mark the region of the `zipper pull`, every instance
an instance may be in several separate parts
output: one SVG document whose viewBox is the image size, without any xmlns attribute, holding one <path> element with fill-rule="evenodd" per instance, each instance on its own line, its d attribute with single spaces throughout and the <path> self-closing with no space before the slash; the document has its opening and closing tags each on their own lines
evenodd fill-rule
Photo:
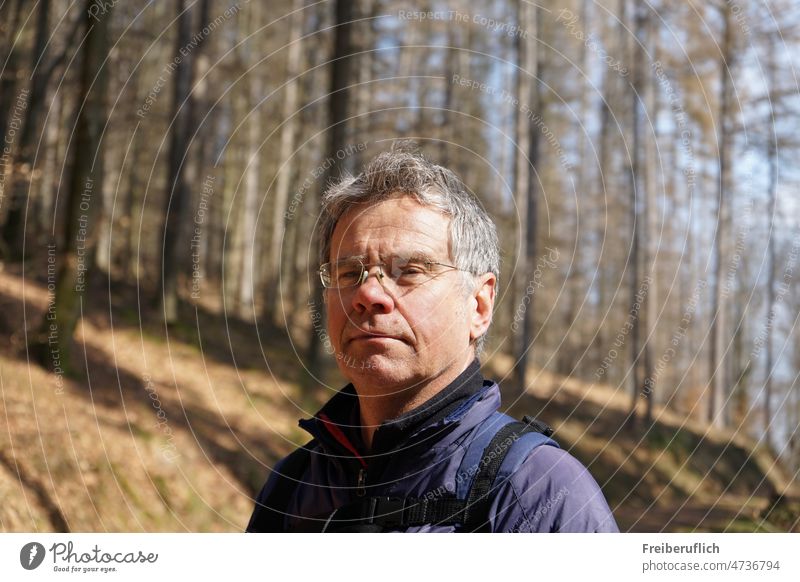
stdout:
<svg viewBox="0 0 800 582">
<path fill-rule="evenodd" d="M 356 493 L 358 497 L 363 497 L 366 493 L 366 469 L 362 467 L 359 471 L 357 484 L 357 488 Z"/>
</svg>

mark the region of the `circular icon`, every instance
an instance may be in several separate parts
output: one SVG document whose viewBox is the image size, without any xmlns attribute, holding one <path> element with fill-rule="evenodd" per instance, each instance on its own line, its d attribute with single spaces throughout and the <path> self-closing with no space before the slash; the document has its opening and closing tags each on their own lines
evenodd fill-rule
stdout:
<svg viewBox="0 0 800 582">
<path fill-rule="evenodd" d="M 37 542 L 30 542 L 23 546 L 20 552 L 20 562 L 23 568 L 27 570 L 33 570 L 40 566 L 45 557 L 45 549 L 43 545 Z"/>
</svg>

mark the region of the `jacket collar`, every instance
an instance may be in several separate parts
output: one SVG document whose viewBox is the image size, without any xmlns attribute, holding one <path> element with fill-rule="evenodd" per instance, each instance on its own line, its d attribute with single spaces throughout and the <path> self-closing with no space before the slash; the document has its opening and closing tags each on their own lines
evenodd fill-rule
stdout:
<svg viewBox="0 0 800 582">
<path fill-rule="evenodd" d="M 358 458 L 362 465 L 366 466 L 366 458 L 382 455 L 403 445 L 432 429 L 441 429 L 464 416 L 475 401 L 481 398 L 495 384 L 484 380 L 480 372 L 480 362 L 476 359 L 450 384 L 434 396 L 418 407 L 380 425 L 373 436 L 373 446 L 368 456 L 364 454 L 365 448 L 361 434 L 359 400 L 354 386 L 350 383 L 332 397 L 313 418 L 301 420 L 299 424 L 320 442 L 327 452 Z"/>
</svg>

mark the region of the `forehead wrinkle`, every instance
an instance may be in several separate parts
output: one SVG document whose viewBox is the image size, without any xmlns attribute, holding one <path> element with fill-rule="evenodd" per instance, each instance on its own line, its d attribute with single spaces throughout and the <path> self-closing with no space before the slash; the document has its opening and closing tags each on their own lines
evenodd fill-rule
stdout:
<svg viewBox="0 0 800 582">
<path fill-rule="evenodd" d="M 337 265 L 345 262 L 357 260 L 363 263 L 367 262 L 368 258 L 367 255 L 361 254 L 357 254 L 355 255 L 345 255 L 347 256 L 336 258 L 338 259 L 332 262 L 332 263 Z"/>
<path fill-rule="evenodd" d="M 341 258 L 367 258 L 372 255 L 373 249 L 378 257 L 393 255 L 431 257 L 449 249 L 448 241 L 431 236 L 426 231 L 414 228 L 400 228 L 388 225 L 369 228 L 351 237 L 346 233 L 336 241 L 336 245 L 332 249 L 332 254 Z M 341 252 L 351 250 L 353 254 Z"/>
<path fill-rule="evenodd" d="M 378 257 L 379 261 L 386 262 L 390 259 L 397 259 L 417 261 L 423 261 L 435 262 L 441 259 L 428 252 L 419 250 L 405 251 L 395 251 L 390 254 L 379 253 Z M 345 262 L 358 260 L 363 264 L 367 264 L 369 260 L 368 256 L 364 254 L 357 254 L 353 255 L 347 255 L 339 258 L 331 263 L 338 265 Z"/>
</svg>

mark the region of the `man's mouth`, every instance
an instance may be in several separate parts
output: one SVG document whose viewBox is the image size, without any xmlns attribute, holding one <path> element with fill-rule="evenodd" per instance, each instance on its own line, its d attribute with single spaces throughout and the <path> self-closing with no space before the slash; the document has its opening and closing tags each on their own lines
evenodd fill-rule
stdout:
<svg viewBox="0 0 800 582">
<path fill-rule="evenodd" d="M 403 338 L 395 335 L 377 332 L 365 332 L 361 333 L 358 333 L 350 337 L 347 341 L 350 342 L 356 341 L 379 340 L 391 340 L 404 341 Z"/>
</svg>

